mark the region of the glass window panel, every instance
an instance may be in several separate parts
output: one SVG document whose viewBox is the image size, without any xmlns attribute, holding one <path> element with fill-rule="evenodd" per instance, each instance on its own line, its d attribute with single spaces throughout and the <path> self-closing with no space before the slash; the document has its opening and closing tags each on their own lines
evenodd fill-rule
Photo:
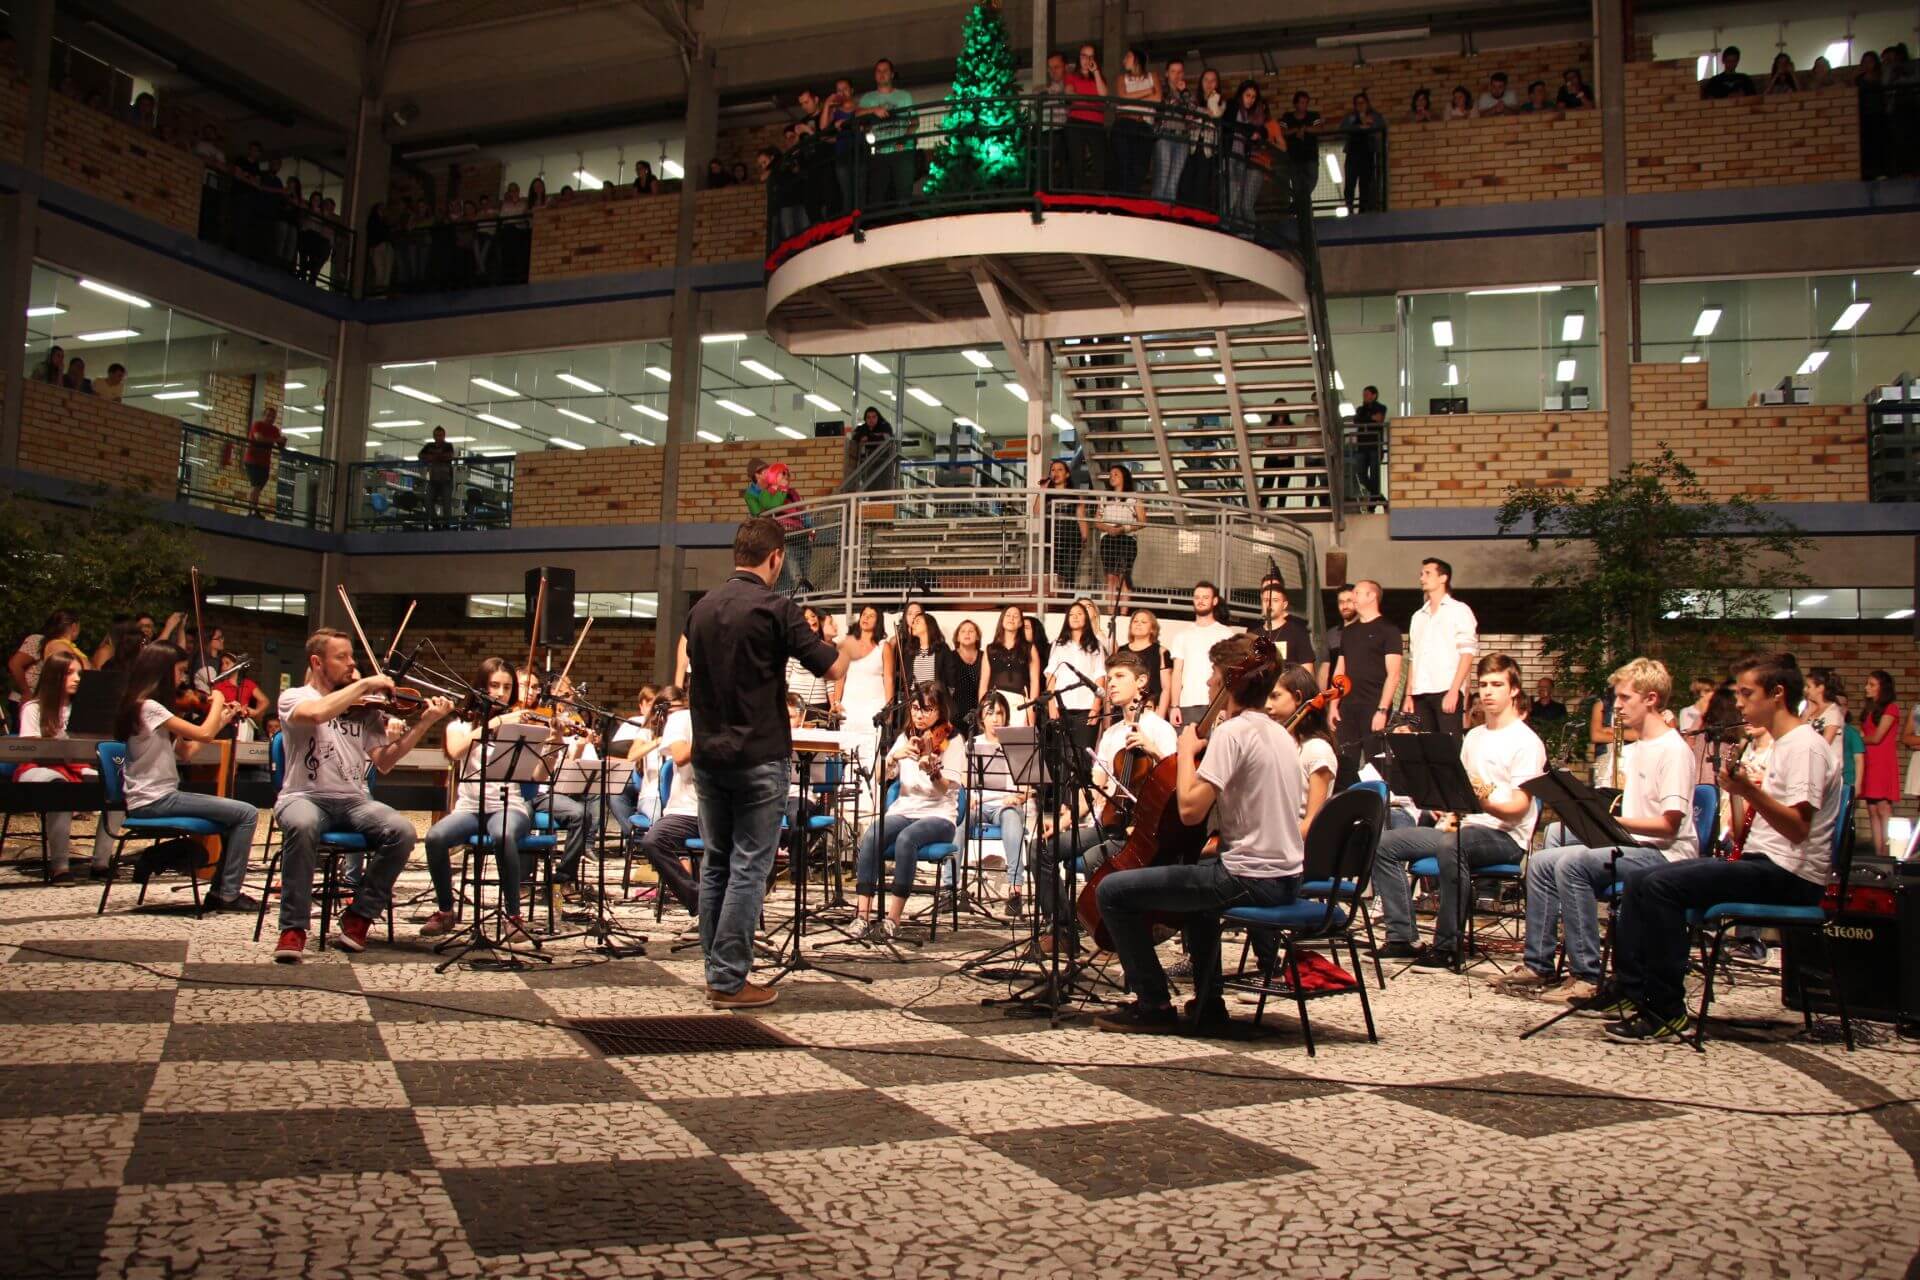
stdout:
<svg viewBox="0 0 1920 1280">
<path fill-rule="evenodd" d="M 1401 301 L 1401 350 L 1405 368 L 1403 414 L 1428 414 L 1435 399 L 1465 399 L 1471 412 L 1534 412 L 1556 403 L 1566 409 L 1568 394 L 1584 387 L 1589 409 L 1602 408 L 1598 361 L 1596 288 L 1575 284 L 1404 296 Z"/>
<path fill-rule="evenodd" d="M 1908 588 L 1864 588 L 1859 591 L 1861 616 L 1866 619 L 1902 619 L 1913 617 L 1914 592 Z"/>
</svg>

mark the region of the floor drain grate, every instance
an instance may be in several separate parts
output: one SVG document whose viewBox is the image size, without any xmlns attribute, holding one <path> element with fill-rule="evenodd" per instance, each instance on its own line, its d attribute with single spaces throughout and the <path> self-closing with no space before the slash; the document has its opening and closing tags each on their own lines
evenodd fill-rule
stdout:
<svg viewBox="0 0 1920 1280">
<path fill-rule="evenodd" d="M 570 1027 L 586 1036 L 605 1056 L 630 1056 L 799 1047 L 798 1043 L 754 1018 L 731 1014 L 703 1016 L 666 1016 L 631 1018 L 571 1019 Z"/>
</svg>

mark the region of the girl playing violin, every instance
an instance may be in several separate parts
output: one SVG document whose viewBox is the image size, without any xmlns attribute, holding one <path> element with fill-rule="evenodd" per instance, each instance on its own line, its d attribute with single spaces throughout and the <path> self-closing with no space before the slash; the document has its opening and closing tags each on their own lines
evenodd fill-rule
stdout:
<svg viewBox="0 0 1920 1280">
<path fill-rule="evenodd" d="M 204 903 L 209 910 L 256 910 L 259 904 L 241 891 L 257 822 L 256 807 L 228 798 L 180 791 L 178 761 L 190 755 L 197 744 L 214 741 L 239 713 L 217 690 L 210 695 L 206 718 L 197 724 L 177 716 L 165 703 L 187 679 L 187 653 L 169 643 L 156 641 L 143 648 L 133 663 L 115 721 L 115 736 L 125 743 L 124 791 L 127 818 L 202 818 L 223 827 L 223 851 L 213 892 Z"/>
<path fill-rule="evenodd" d="M 456 924 L 450 853 L 453 846 L 469 843 L 482 833 L 481 788 L 486 786 L 484 832 L 494 843 L 508 943 L 529 942 L 521 912 L 521 880 L 524 872 L 517 846 L 532 830 L 532 814 L 517 782 L 480 782 L 479 777 L 487 760 L 467 762 L 480 743 L 482 713 L 470 707 L 446 726 L 443 749 L 459 778 L 453 810 L 431 828 L 425 838 L 427 860 L 436 898 L 436 909 L 419 932 L 424 939 L 450 934 Z M 515 699 L 515 674 L 509 663 L 492 656 L 481 663 L 473 685 L 485 690 L 490 702 L 505 706 Z M 486 722 L 490 732 L 506 724 L 525 723 L 525 712 L 517 708 L 494 715 Z M 489 744 L 490 752 L 498 753 L 498 744 Z"/>
<path fill-rule="evenodd" d="M 930 681 L 917 684 L 911 692 L 908 732 L 902 734 L 885 760 L 885 776 L 899 778 L 899 792 L 886 811 L 884 822 L 871 825 L 860 839 L 856 869 L 859 914 L 848 933 L 855 939 L 876 938 L 890 943 L 895 936 L 917 870 L 919 850 L 930 844 L 952 842 L 955 837 L 959 794 L 965 783 L 965 745 L 952 727 L 947 696 L 942 685 Z M 876 921 L 873 916 L 885 848 L 894 849 L 894 869 L 884 917 Z"/>
<path fill-rule="evenodd" d="M 22 707 L 20 737 L 66 738 L 72 698 L 78 688 L 83 669 L 67 653 L 57 653 L 42 661 L 35 696 Z M 70 883 L 74 877 L 69 868 L 72 812 L 46 812 L 42 818 L 48 855 L 50 883 Z M 26 765 L 15 774 L 16 783 L 76 781 L 83 776 L 97 776 L 96 771 L 73 766 Z M 96 829 L 91 866 L 96 877 L 106 869 L 114 842 L 105 820 Z"/>
<path fill-rule="evenodd" d="M 1306 667 L 1296 665 L 1284 669 L 1266 703 L 1267 713 L 1291 733 L 1298 747 L 1303 789 L 1299 826 L 1303 838 L 1311 823 L 1332 792 L 1338 767 L 1325 708 L 1309 706 L 1321 693 L 1313 676 Z"/>
</svg>

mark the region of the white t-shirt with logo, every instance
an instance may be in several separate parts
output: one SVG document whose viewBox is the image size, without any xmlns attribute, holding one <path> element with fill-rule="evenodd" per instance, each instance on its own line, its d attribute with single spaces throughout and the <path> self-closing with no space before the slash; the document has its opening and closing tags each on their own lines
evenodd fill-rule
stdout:
<svg viewBox="0 0 1920 1280">
<path fill-rule="evenodd" d="M 1756 817 L 1744 847 L 1744 856 L 1763 855 L 1800 878 L 1824 886 L 1830 877 L 1833 839 L 1838 818 L 1842 779 L 1841 770 L 1827 744 L 1815 728 L 1801 724 L 1775 741 L 1762 788 L 1769 796 L 1790 807 L 1809 803 L 1815 810 L 1807 839 L 1796 844 L 1786 839 L 1763 815 Z"/>
<path fill-rule="evenodd" d="M 1216 620 L 1205 624 L 1190 626 L 1176 636 L 1169 647 L 1176 661 L 1183 663 L 1181 684 L 1175 692 L 1174 705 L 1184 707 L 1207 704 L 1210 699 L 1207 687 L 1212 671 L 1210 652 L 1214 645 L 1239 633 L 1234 629 Z"/>
<path fill-rule="evenodd" d="M 1304 850 L 1298 822 L 1302 804 L 1302 778 L 1298 749 L 1289 733 L 1261 709 L 1249 709 L 1220 722 L 1214 729 L 1196 771 L 1199 779 L 1212 785 L 1218 793 L 1213 812 L 1220 839 L 1220 857 L 1227 871 L 1240 878 L 1275 878 L 1300 874 L 1304 866 Z"/>
<path fill-rule="evenodd" d="M 698 804 L 693 763 L 690 756 L 685 765 L 674 763 L 667 800 L 661 811 L 661 817 L 698 815 Z M 662 732 L 662 747 L 658 755 L 663 762 L 671 761 L 671 746 L 678 742 L 693 743 L 691 709 L 682 709 L 670 713 Z"/>
<path fill-rule="evenodd" d="M 130 813 L 161 800 L 179 789 L 179 776 L 173 736 L 163 728 L 173 716 L 173 712 L 159 702 L 149 699 L 142 703 L 138 716 L 138 728 L 127 744 L 123 781 L 126 809 Z"/>
<path fill-rule="evenodd" d="M 1626 744 L 1623 748 L 1624 784 L 1620 812 L 1623 817 L 1654 820 L 1676 810 L 1685 815 L 1674 837 L 1666 838 L 1636 833 L 1636 843 L 1661 850 L 1669 861 L 1682 861 L 1699 856 L 1698 834 L 1691 817 L 1691 799 L 1697 767 L 1690 745 L 1680 732 L 1671 730 L 1658 736 Z"/>
<path fill-rule="evenodd" d="M 1494 729 L 1482 724 L 1467 734 L 1462 747 L 1462 760 L 1471 776 L 1493 787 L 1489 797 L 1510 804 L 1517 795 L 1526 800 L 1524 793 L 1516 793 L 1521 784 L 1545 773 L 1547 758 L 1543 742 L 1526 722 L 1517 718 L 1505 728 Z M 1466 815 L 1462 825 L 1488 828 L 1506 833 L 1516 843 L 1516 854 L 1528 849 L 1539 809 L 1529 801 L 1529 809 L 1520 819 L 1509 821 L 1487 812 Z"/>
<path fill-rule="evenodd" d="M 341 800 L 359 799 L 368 795 L 367 776 L 372 751 L 386 742 L 376 716 L 350 710 L 321 724 L 305 723 L 295 720 L 291 712 L 306 702 L 327 696 L 309 684 L 292 685 L 279 696 L 277 708 L 282 727 L 285 767 L 282 786 L 276 801 L 276 811 L 295 797 Z"/>
</svg>

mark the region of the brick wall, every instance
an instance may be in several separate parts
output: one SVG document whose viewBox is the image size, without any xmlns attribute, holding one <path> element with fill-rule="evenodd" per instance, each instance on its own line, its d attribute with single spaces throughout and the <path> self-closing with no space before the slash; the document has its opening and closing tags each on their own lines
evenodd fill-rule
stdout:
<svg viewBox="0 0 1920 1280">
<path fill-rule="evenodd" d="M 49 97 L 45 165 L 46 177 L 123 207 L 176 230 L 197 234 L 203 164 L 189 153 L 112 118 L 60 93 Z M 28 89 L 25 80 L 10 75 L 0 82 L 0 155 L 16 160 L 21 152 Z"/>
<path fill-rule="evenodd" d="M 637 686 L 651 679 L 655 631 L 653 623 L 595 618 L 574 661 L 570 677 L 576 684 L 586 684 L 588 700 L 630 712 Z M 524 619 L 496 623 L 472 621 L 445 626 L 409 627 L 408 637 L 430 638 L 453 671 L 462 679 L 471 680 L 482 658 L 500 656 L 518 665 L 526 661 L 527 643 Z M 565 649 L 553 655 L 556 670 L 567 660 Z M 577 619 L 575 628 L 585 625 L 585 619 Z"/>
<path fill-rule="evenodd" d="M 530 279 L 537 280 L 672 267 L 675 253 L 679 203 L 678 196 L 657 196 L 579 203 L 538 209 L 533 215 Z"/>
<path fill-rule="evenodd" d="M 1864 405 L 1763 406 L 1708 408 L 1708 364 L 1694 365 L 1643 363 L 1632 366 L 1634 452 L 1636 459 L 1650 458 L 1666 442 L 1717 496 L 1743 495 L 1761 501 L 1867 501 L 1866 420 Z M 1754 459 L 1767 460 L 1755 469 Z"/>
<path fill-rule="evenodd" d="M 19 164 L 23 158 L 28 98 L 25 81 L 8 74 L 0 73 L 0 161 Z"/>
<path fill-rule="evenodd" d="M 657 448 L 637 447 L 580 451 L 547 451 L 521 455 L 517 463 L 514 500 L 515 527 L 651 522 L 658 519 L 663 457 Z M 690 443 L 683 450 L 676 518 L 684 522 L 743 519 L 746 512 L 742 498 L 748 464 L 754 457 L 786 461 L 792 469 L 794 486 L 805 497 L 819 497 L 836 490 L 842 478 L 842 442 L 838 438 L 797 441 L 746 441 L 724 444 Z"/>
<path fill-rule="evenodd" d="M 1600 113 L 1591 109 L 1422 124 L 1396 124 L 1389 133 L 1389 206 L 1394 210 L 1517 202 L 1599 195 L 1602 189 Z"/>
<path fill-rule="evenodd" d="M 1557 93 L 1565 70 L 1578 66 L 1590 87 L 1594 82 L 1592 53 L 1588 42 L 1564 42 L 1520 47 L 1479 54 L 1437 54 L 1373 61 L 1356 66 L 1350 57 L 1280 68 L 1276 73 L 1259 77 L 1265 97 L 1280 111 L 1288 110 L 1292 93 L 1304 89 L 1313 95 L 1313 107 L 1334 122 L 1347 112 L 1354 93 L 1367 91 L 1373 104 L 1395 131 L 1407 118 L 1413 93 L 1421 87 L 1430 90 L 1435 111 L 1443 113 L 1452 88 L 1463 84 L 1477 97 L 1492 72 L 1506 71 L 1510 88 L 1524 99 L 1529 82 L 1543 79 Z M 1190 81 L 1198 76 L 1190 69 Z"/>
<path fill-rule="evenodd" d="M 1582 487 L 1603 483 L 1607 474 L 1606 414 L 1599 412 L 1563 412 L 1419 416 L 1399 419 L 1392 424 L 1392 499 L 1395 507 L 1496 506 L 1512 485 Z"/>
<path fill-rule="evenodd" d="M 693 263 L 702 264 L 763 257 L 766 249 L 767 212 L 765 187 L 757 184 L 697 193 L 693 253 Z"/>
<path fill-rule="evenodd" d="M 104 483 L 155 497 L 172 498 L 177 490 L 181 432 L 176 419 L 39 382 L 13 380 L 7 389 L 22 388 L 25 397 L 22 413 L 19 468 L 26 471 L 77 480 Z"/>
<path fill-rule="evenodd" d="M 1850 85 L 1781 95 L 1701 100 L 1691 64 L 1648 63 L 1627 64 L 1627 110 L 1628 190 L 1632 193 L 1858 180 L 1861 173 L 1857 95 Z"/>
<path fill-rule="evenodd" d="M 784 145 L 783 133 L 785 121 L 721 131 L 716 136 L 714 156 L 730 168 L 736 162 L 745 164 L 750 175 L 755 172 L 755 156 L 761 148 L 769 146 L 780 148 Z"/>
</svg>

